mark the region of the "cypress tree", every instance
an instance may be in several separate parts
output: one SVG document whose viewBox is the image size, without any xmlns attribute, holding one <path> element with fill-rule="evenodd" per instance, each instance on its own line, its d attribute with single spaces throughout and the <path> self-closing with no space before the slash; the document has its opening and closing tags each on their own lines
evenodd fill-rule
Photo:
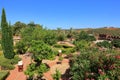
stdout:
<svg viewBox="0 0 120 80">
<path fill-rule="evenodd" d="M 14 58 L 14 54 L 15 55 L 13 51 L 13 43 L 12 30 L 10 26 L 11 25 L 8 25 L 6 18 L 6 16 L 4 8 L 2 10 L 1 22 L 2 36 L 2 46 L 4 57 L 10 59 Z"/>
</svg>

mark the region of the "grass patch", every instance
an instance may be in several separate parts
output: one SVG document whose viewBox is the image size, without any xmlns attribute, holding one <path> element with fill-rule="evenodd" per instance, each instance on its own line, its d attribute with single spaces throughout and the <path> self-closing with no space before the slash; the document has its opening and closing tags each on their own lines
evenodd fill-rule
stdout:
<svg viewBox="0 0 120 80">
<path fill-rule="evenodd" d="M 8 75 L 9 75 L 9 71 L 0 71 L 0 80 L 5 80 Z"/>
<path fill-rule="evenodd" d="M 7 59 L 3 57 L 5 56 L 1 55 L 0 58 L 0 65 L 3 71 L 4 70 L 10 70 L 14 69 L 14 66 L 13 65 L 17 64 L 18 61 L 21 60 L 17 55 L 12 59 Z"/>
</svg>

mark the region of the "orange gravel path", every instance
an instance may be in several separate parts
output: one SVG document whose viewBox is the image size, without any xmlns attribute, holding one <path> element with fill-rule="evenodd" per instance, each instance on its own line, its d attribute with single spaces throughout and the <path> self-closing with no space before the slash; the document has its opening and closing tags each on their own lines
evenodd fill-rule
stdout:
<svg viewBox="0 0 120 80">
<path fill-rule="evenodd" d="M 27 67 L 31 62 L 31 61 L 30 57 L 25 56 L 27 57 L 23 56 L 25 55 L 20 55 L 21 60 L 22 58 L 23 64 L 23 71 L 22 72 L 18 72 L 18 67 L 19 66 L 15 65 L 15 69 L 10 71 L 10 75 L 8 76 L 6 80 L 26 80 L 27 78 L 25 74 L 24 75 L 24 71 L 28 68 Z"/>
</svg>

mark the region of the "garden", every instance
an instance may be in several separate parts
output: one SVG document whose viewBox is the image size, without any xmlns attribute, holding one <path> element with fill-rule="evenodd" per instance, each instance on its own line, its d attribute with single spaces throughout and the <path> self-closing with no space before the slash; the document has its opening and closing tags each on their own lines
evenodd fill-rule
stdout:
<svg viewBox="0 0 120 80">
<path fill-rule="evenodd" d="M 119 54 L 120 48 L 120 41 L 119 39 L 115 39 L 111 41 L 105 40 L 101 42 L 95 43 L 92 41 L 96 41 L 96 37 L 95 39 L 96 34 L 89 34 L 89 31 L 84 30 L 80 30 L 78 31 L 71 28 L 67 30 L 62 30 L 64 29 L 59 28 L 56 30 L 51 30 L 43 27 L 42 25 L 36 24 L 33 22 L 31 22 L 27 24 L 24 23 L 19 21 L 17 22 L 13 25 L 7 24 L 4 8 L 2 12 L 2 17 L 1 24 L 2 28 L 0 34 L 2 37 L 0 41 L 1 45 L 0 46 L 0 78 L 1 80 L 5 80 L 6 78 L 10 73 L 10 71 L 14 69 L 16 64 L 19 63 L 17 62 L 23 59 L 18 56 L 22 55 L 27 55 L 26 53 L 30 53 L 29 56 L 31 60 L 30 59 L 30 64 L 27 64 L 27 68 L 22 72 L 27 78 L 25 79 L 32 80 L 46 79 L 55 80 L 61 80 L 59 79 L 66 80 L 120 80 L 120 52 Z M 14 39 L 13 41 L 13 36 L 17 36 L 21 39 L 18 41 L 13 45 Z M 101 32 L 101 28 L 96 31 Z M 44 75 L 46 74 L 50 74 L 48 76 Z M 26 56 L 25 57 L 26 62 L 27 60 Z"/>
</svg>

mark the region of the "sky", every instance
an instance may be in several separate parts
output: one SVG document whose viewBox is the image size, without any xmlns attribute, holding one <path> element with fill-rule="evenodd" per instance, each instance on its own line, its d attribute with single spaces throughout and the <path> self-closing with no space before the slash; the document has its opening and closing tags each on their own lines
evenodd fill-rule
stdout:
<svg viewBox="0 0 120 80">
<path fill-rule="evenodd" d="M 58 28 L 67 29 L 71 28 L 71 27 L 75 29 L 84 28 L 96 28 L 108 26 L 120 27 L 120 0 L 0 0 L 0 16 L 2 12 L 2 8 L 4 8 L 6 12 L 7 21 L 9 21 L 13 24 L 18 21 L 19 21 L 23 22 L 27 24 L 31 22 L 33 22 L 37 24 L 40 24 L 49 29 L 54 29 Z"/>
</svg>

